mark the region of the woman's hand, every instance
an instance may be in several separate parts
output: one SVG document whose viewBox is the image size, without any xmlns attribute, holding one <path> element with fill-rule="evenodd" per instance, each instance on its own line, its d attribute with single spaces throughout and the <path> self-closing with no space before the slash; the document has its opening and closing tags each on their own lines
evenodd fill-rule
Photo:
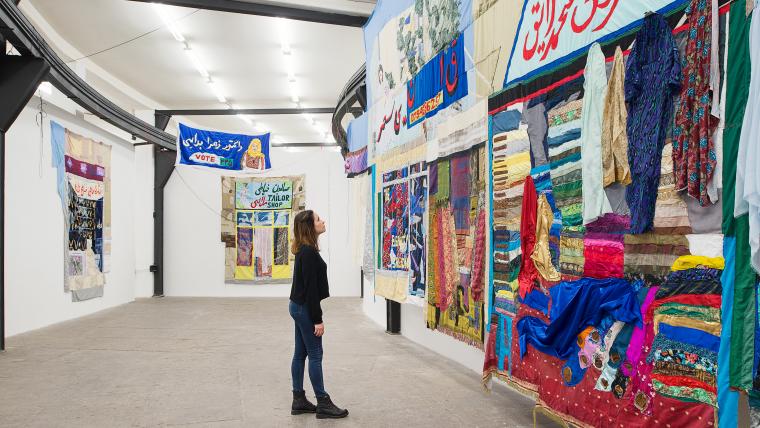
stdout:
<svg viewBox="0 0 760 428">
<path fill-rule="evenodd" d="M 322 323 L 314 325 L 314 332 L 315 336 L 319 337 L 323 336 L 324 332 L 324 323 Z"/>
</svg>

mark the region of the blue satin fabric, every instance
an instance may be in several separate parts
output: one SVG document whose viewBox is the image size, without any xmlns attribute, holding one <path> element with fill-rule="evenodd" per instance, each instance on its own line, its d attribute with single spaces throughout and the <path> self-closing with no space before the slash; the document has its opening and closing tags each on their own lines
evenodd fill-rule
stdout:
<svg viewBox="0 0 760 428">
<path fill-rule="evenodd" d="M 720 337 L 711 334 L 700 330 L 686 327 L 673 326 L 665 323 L 659 323 L 659 333 L 668 338 L 674 341 L 681 342 L 711 350 L 717 354 L 719 352 L 720 344 Z"/>
<path fill-rule="evenodd" d="M 608 316 L 613 320 L 642 325 L 642 318 L 635 290 L 627 280 L 616 278 L 597 279 L 583 278 L 576 281 L 559 283 L 550 290 L 551 302 L 551 321 L 548 325 L 539 318 L 527 316 L 517 322 L 521 357 L 526 353 L 528 344 L 542 352 L 564 360 L 577 357 L 578 350 L 577 335 L 588 326 L 599 326 L 603 319 Z"/>
<path fill-rule="evenodd" d="M 542 292 L 534 289 L 526 295 L 525 299 L 522 299 L 522 303 L 527 305 L 532 308 L 538 310 L 549 316 L 549 297 Z"/>
</svg>

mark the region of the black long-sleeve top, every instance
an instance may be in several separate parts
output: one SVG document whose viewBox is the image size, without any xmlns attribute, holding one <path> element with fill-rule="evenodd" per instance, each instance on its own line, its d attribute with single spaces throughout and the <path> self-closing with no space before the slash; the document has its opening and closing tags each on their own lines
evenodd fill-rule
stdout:
<svg viewBox="0 0 760 428">
<path fill-rule="evenodd" d="M 327 275 L 327 266 L 317 250 L 313 246 L 303 245 L 295 256 L 295 260 L 290 300 L 300 305 L 306 304 L 313 324 L 322 324 L 322 312 L 320 302 L 329 296 L 329 287 Z"/>
</svg>

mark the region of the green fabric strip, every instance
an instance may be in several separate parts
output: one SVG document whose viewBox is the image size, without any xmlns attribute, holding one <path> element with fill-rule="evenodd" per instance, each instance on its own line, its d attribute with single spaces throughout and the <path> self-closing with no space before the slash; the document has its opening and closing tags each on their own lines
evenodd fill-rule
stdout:
<svg viewBox="0 0 760 428">
<path fill-rule="evenodd" d="M 746 391 L 752 390 L 752 382 L 754 347 L 755 319 L 755 285 L 756 277 L 750 263 L 751 252 L 749 242 L 749 223 L 747 214 L 735 219 L 736 245 L 736 265 L 734 299 L 731 340 L 730 377 L 730 386 Z"/>
<path fill-rule="evenodd" d="M 436 199 L 438 203 L 448 203 L 450 200 L 450 162 L 447 160 L 443 160 L 438 162 L 438 191 L 436 195 Z"/>
<path fill-rule="evenodd" d="M 727 202 L 722 204 L 722 212 L 723 216 L 722 231 L 727 236 L 735 236 L 734 200 L 735 196 L 736 169 L 740 136 L 747 100 L 749 96 L 749 87 L 751 75 L 751 63 L 749 53 L 749 39 L 750 17 L 746 17 L 743 2 L 735 2 L 731 7 L 729 18 L 729 36 L 727 52 L 725 126 L 723 137 L 723 155 L 722 170 L 723 184 L 722 199 Z"/>
<path fill-rule="evenodd" d="M 755 277 L 750 265 L 749 228 L 747 215 L 734 219 L 735 181 L 739 142 L 746 104 L 749 94 L 749 84 L 751 76 L 751 63 L 749 53 L 749 34 L 751 19 L 746 16 L 744 2 L 735 2 L 731 7 L 729 18 L 728 65 L 726 74 L 727 86 L 724 139 L 723 172 L 723 200 L 729 202 L 723 204 L 723 221 L 722 228 L 725 235 L 736 237 L 736 260 L 735 287 L 732 318 L 729 379 L 730 386 L 746 391 L 752 388 L 753 357 L 754 353 L 755 291 L 754 283 Z"/>
</svg>

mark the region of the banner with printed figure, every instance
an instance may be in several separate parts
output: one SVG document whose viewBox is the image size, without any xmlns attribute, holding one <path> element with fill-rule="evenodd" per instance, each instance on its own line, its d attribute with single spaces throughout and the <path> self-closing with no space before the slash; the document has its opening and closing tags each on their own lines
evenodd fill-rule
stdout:
<svg viewBox="0 0 760 428">
<path fill-rule="evenodd" d="M 180 123 L 178 127 L 177 154 L 176 165 L 189 165 L 216 168 L 224 170 L 244 172 L 261 172 L 271 168 L 269 153 L 270 143 L 270 134 L 252 135 L 234 134 L 193 128 Z"/>
<path fill-rule="evenodd" d="M 103 296 L 105 281 L 105 274 L 109 269 L 109 260 L 111 243 L 110 190 L 110 175 L 111 147 L 104 144 L 78 135 L 51 121 L 51 138 L 53 157 L 53 165 L 57 170 L 58 191 L 63 208 L 65 241 L 64 254 L 64 290 L 71 293 L 73 301 L 81 301 Z"/>
<path fill-rule="evenodd" d="M 286 283 L 291 280 L 294 257 L 290 252 L 290 245 L 292 222 L 296 214 L 305 208 L 304 176 L 290 176 L 286 177 L 251 178 L 222 177 L 222 240 L 225 244 L 225 281 L 237 283 Z"/>
</svg>

